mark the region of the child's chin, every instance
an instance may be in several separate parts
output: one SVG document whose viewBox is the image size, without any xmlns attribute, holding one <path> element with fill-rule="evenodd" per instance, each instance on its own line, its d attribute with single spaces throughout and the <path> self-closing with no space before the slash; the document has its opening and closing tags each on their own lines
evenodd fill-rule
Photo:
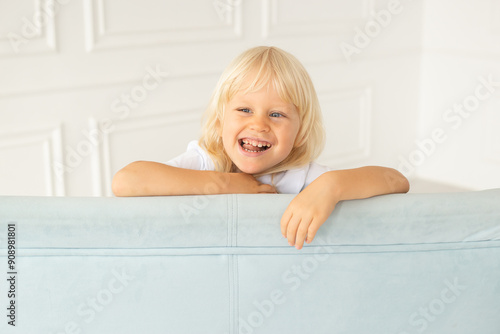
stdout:
<svg viewBox="0 0 500 334">
<path fill-rule="evenodd" d="M 241 166 L 243 167 L 238 167 L 239 170 L 244 173 L 249 174 L 258 174 L 264 172 L 265 170 L 261 168 L 256 168 L 245 166 Z"/>
</svg>

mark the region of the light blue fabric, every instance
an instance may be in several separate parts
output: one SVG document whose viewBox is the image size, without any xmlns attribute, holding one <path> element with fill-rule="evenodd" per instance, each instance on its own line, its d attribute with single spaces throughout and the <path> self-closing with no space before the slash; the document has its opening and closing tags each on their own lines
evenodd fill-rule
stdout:
<svg viewBox="0 0 500 334">
<path fill-rule="evenodd" d="M 486 191 L 458 193 L 386 195 L 363 200 L 341 202 L 318 232 L 316 239 L 301 250 L 290 247 L 281 235 L 279 223 L 283 212 L 294 195 L 225 195 L 129 198 L 92 198 L 0 197 L 0 228 L 1 266 L 7 275 L 7 224 L 16 223 L 17 317 L 15 329 L 7 324 L 8 287 L 4 278 L 0 285 L 2 310 L 1 333 L 160 333 L 218 334 L 227 333 L 403 334 L 424 333 L 455 334 L 499 334 L 500 328 L 500 188 Z"/>
</svg>

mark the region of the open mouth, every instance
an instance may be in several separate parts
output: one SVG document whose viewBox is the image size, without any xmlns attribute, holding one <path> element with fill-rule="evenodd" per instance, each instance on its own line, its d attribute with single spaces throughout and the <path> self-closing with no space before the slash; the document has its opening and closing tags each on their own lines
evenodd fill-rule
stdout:
<svg viewBox="0 0 500 334">
<path fill-rule="evenodd" d="M 243 139 L 238 140 L 240 145 L 245 151 L 253 153 L 267 151 L 270 147 L 271 149 L 272 144 L 264 141 L 260 141 L 243 138 Z"/>
</svg>

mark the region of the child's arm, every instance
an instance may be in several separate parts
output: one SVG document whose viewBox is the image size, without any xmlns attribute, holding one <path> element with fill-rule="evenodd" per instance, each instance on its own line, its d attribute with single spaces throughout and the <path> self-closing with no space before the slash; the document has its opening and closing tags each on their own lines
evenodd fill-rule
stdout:
<svg viewBox="0 0 500 334">
<path fill-rule="evenodd" d="M 312 182 L 292 200 L 281 219 L 281 231 L 284 237 L 288 239 L 290 246 L 295 245 L 297 249 L 301 249 L 304 242 L 311 243 L 317 231 L 330 215 L 339 201 L 344 200 L 359 199 L 391 193 L 406 193 L 409 189 L 409 182 L 403 175 L 394 169 L 373 166 L 354 169 L 325 172 Z"/>
<path fill-rule="evenodd" d="M 179 168 L 155 162 L 145 161 L 137 161 L 126 166 L 115 174 L 112 183 L 112 187 L 113 193 L 117 196 L 151 196 L 184 195 L 218 194 L 235 193 L 276 193 L 276 189 L 272 185 L 263 184 L 258 181 L 251 175 L 243 173 L 224 173 L 212 171 L 203 171 Z"/>
</svg>

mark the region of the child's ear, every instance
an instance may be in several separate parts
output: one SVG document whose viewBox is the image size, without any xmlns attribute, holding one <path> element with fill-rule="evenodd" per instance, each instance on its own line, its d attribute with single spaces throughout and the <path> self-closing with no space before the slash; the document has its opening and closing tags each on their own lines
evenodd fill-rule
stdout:
<svg viewBox="0 0 500 334">
<path fill-rule="evenodd" d="M 215 126 L 216 130 L 216 134 L 217 133 L 219 137 L 222 137 L 222 128 L 221 124 L 219 120 L 217 120 Z"/>
</svg>

